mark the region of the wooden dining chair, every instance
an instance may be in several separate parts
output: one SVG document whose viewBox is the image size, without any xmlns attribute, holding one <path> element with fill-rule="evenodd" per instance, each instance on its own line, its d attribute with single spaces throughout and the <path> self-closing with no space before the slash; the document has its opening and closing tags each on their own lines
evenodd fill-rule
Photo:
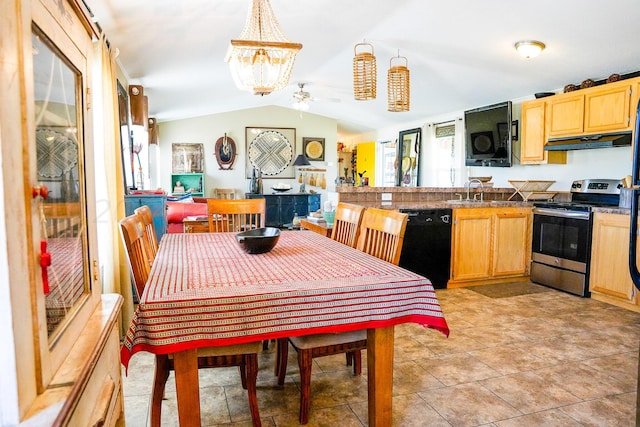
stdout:
<svg viewBox="0 0 640 427">
<path fill-rule="evenodd" d="M 353 364 L 353 373 L 360 376 L 362 367 L 361 350 L 366 349 L 367 330 L 358 330 L 353 332 L 320 334 L 279 339 L 277 345 L 276 370 L 279 386 L 284 384 L 288 354 L 288 342 L 297 352 L 300 373 L 301 391 L 299 415 L 299 423 L 307 424 L 310 410 L 310 387 L 312 364 L 313 358 L 346 353 L 348 363 Z M 359 236 L 356 248 L 369 254 L 397 265 L 399 260 L 408 218 L 407 214 L 395 211 L 372 208 L 367 208 L 362 215 L 362 219 L 359 229 Z"/>
<path fill-rule="evenodd" d="M 331 238 L 351 247 L 356 247 L 358 239 L 362 215 L 365 209 L 363 206 L 341 202 L 339 202 L 336 208 L 334 221 Z"/>
<path fill-rule="evenodd" d="M 257 354 L 260 350 L 262 344 L 258 341 L 250 343 L 198 349 L 198 368 L 209 368 L 239 366 L 242 386 L 247 390 L 249 403 L 253 426 L 260 427 L 261 425 L 257 400 L 256 388 L 258 369 L 258 361 Z M 142 223 L 136 213 L 125 218 L 120 221 L 120 230 L 127 252 L 127 257 L 139 297 L 141 296 L 150 273 L 150 265 L 144 245 L 145 235 Z M 151 401 L 151 427 L 159 427 L 161 419 L 161 408 L 166 382 L 172 369 L 174 370 L 172 354 L 156 355 L 153 387 Z"/>
<path fill-rule="evenodd" d="M 234 189 L 218 188 L 214 189 L 214 197 L 217 199 L 235 199 L 236 194 L 236 190 Z"/>
<path fill-rule="evenodd" d="M 158 250 L 158 243 L 151 210 L 146 204 L 135 209 L 133 213 L 137 214 L 144 227 L 145 241 L 145 245 L 150 263 L 153 263 Z"/>
<path fill-rule="evenodd" d="M 265 227 L 266 203 L 264 198 L 258 198 L 256 199 L 236 199 L 232 200 L 214 199 L 207 199 L 207 204 L 209 227 L 209 232 L 238 232 L 252 229 Z"/>
</svg>

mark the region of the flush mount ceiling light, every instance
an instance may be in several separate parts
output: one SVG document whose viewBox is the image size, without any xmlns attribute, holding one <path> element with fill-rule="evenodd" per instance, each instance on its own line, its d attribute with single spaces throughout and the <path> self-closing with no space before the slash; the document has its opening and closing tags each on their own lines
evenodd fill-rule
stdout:
<svg viewBox="0 0 640 427">
<path fill-rule="evenodd" d="M 271 7 L 269 0 L 252 0 L 246 22 L 239 39 L 232 40 L 225 60 L 229 63 L 232 76 L 237 87 L 242 90 L 252 92 L 257 95 L 266 95 L 287 85 L 289 80 L 296 56 L 302 47 L 302 44 L 291 42 L 282 31 Z"/>
<path fill-rule="evenodd" d="M 545 48 L 545 44 L 539 41 L 531 40 L 517 41 L 514 46 L 517 51 L 522 57 L 527 59 L 535 57 Z"/>
<path fill-rule="evenodd" d="M 373 45 L 366 43 L 357 43 L 354 48 L 353 71 L 353 76 L 354 96 L 355 100 L 370 100 L 376 98 L 377 75 L 376 60 L 374 54 Z M 371 51 L 358 52 L 358 47 L 363 47 Z"/>
</svg>

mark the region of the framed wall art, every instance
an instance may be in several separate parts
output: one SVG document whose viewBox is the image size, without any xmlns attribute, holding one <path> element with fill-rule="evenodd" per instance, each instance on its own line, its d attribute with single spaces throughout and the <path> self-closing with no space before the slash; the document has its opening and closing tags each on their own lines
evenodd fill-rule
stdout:
<svg viewBox="0 0 640 427">
<path fill-rule="evenodd" d="M 246 145 L 246 153 L 245 172 L 246 178 L 251 178 L 253 170 L 259 170 L 263 178 L 294 178 L 295 174 L 293 164 L 293 160 L 295 156 L 295 148 L 296 132 L 295 128 L 277 128 L 255 127 L 245 127 Z"/>
<path fill-rule="evenodd" d="M 172 173 L 204 173 L 204 145 L 200 143 L 174 143 L 172 146 Z"/>
<path fill-rule="evenodd" d="M 325 151 L 325 138 L 319 138 L 303 137 L 303 151 L 308 160 L 315 161 L 324 161 Z"/>
</svg>

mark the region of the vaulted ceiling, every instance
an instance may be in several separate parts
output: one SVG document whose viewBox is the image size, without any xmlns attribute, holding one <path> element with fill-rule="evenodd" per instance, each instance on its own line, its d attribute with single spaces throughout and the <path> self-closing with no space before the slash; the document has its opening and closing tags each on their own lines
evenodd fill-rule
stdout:
<svg viewBox="0 0 640 427">
<path fill-rule="evenodd" d="M 539 0 L 535 1 L 473 0 L 436 1 L 432 0 L 271 0 L 272 7 L 285 34 L 294 42 L 302 43 L 288 88 L 263 97 L 240 91 L 234 86 L 225 57 L 230 39 L 238 38 L 246 20 L 250 0 L 85 0 L 113 46 L 119 50 L 118 60 L 128 75 L 129 83 L 142 85 L 148 98 L 150 115 L 164 121 L 269 105 L 291 107 L 293 93 L 301 81 L 314 99 L 308 112 L 336 118 L 340 134 L 358 133 L 502 101 L 530 96 L 534 93 L 555 90 L 571 83 L 579 85 L 585 79 L 603 79 L 614 73 L 625 74 L 640 70 L 640 0 L 585 1 L 581 0 Z M 364 41 L 373 45 L 378 67 L 378 95 L 373 101 L 354 101 L 352 66 L 355 44 Z M 411 111 L 387 112 L 387 73 L 390 59 L 398 54 L 407 58 L 411 77 Z M 541 40 L 547 47 L 538 58 L 524 60 L 516 54 L 514 42 L 528 39 Z"/>
</svg>

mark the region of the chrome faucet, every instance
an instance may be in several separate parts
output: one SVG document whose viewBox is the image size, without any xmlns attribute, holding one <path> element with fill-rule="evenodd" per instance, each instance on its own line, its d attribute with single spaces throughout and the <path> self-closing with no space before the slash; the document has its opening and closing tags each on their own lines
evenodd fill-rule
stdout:
<svg viewBox="0 0 640 427">
<path fill-rule="evenodd" d="M 476 182 L 480 184 L 481 191 L 480 192 L 480 201 L 483 201 L 483 182 L 478 179 L 475 178 L 470 180 L 467 183 L 467 195 L 466 200 L 469 201 L 471 200 L 470 197 L 470 192 L 471 184 L 472 182 Z M 475 196 L 477 195 L 474 195 L 474 199 L 473 200 L 477 200 Z"/>
</svg>

